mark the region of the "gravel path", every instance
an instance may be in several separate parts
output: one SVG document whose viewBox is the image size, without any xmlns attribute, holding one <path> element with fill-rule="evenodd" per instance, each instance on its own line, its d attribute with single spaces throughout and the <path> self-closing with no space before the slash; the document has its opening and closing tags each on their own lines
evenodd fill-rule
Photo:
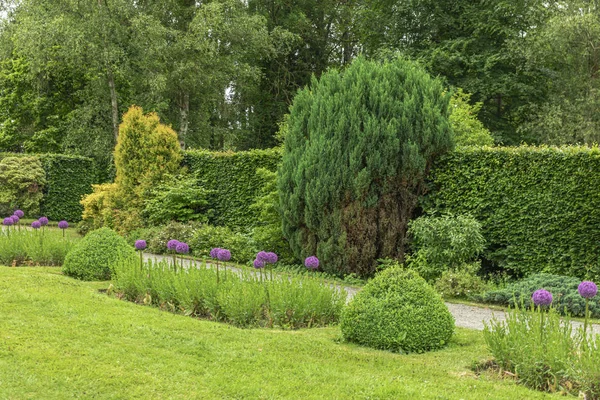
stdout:
<svg viewBox="0 0 600 400">
<path fill-rule="evenodd" d="M 505 312 L 500 310 L 493 310 L 484 306 L 475 306 L 445 302 L 446 305 L 455 319 L 456 326 L 464 328 L 479 330 L 483 330 L 484 322 L 490 321 L 494 317 L 501 321 L 505 320 Z M 345 286 L 335 285 L 336 287 L 345 289 L 348 294 L 348 302 L 361 288 Z M 169 256 L 154 255 L 145 253 L 143 257 L 147 260 L 152 259 L 157 261 L 166 260 L 170 261 L 172 258 Z M 183 260 L 183 265 L 188 268 L 193 265 L 197 265 L 197 262 L 192 260 Z M 592 327 L 594 333 L 600 334 L 600 325 L 594 324 Z M 571 321 L 574 330 L 583 325 L 581 322 Z M 242 272 L 240 268 L 227 266 L 226 269 L 236 272 Z"/>
</svg>

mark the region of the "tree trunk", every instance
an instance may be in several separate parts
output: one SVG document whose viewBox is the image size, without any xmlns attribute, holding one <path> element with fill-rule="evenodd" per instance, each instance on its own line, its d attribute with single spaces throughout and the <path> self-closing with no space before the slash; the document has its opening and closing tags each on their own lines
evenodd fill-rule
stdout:
<svg viewBox="0 0 600 400">
<path fill-rule="evenodd" d="M 111 102 L 113 131 L 115 144 L 117 143 L 119 132 L 119 116 L 117 95 L 114 78 L 111 67 L 107 63 L 107 78 L 110 91 Z"/>
<path fill-rule="evenodd" d="M 180 108 L 180 128 L 179 132 L 181 147 L 183 149 L 185 149 L 185 140 L 187 133 L 189 125 L 189 92 L 183 92 L 181 97 Z"/>
</svg>

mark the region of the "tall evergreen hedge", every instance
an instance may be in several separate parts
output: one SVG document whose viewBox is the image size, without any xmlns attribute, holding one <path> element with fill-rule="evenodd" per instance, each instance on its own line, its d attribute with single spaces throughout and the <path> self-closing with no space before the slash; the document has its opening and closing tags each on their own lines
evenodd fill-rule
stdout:
<svg viewBox="0 0 600 400">
<path fill-rule="evenodd" d="M 589 278 L 600 278 L 600 149 L 584 147 L 524 147 L 513 148 L 468 147 L 458 149 L 440 159 L 432 170 L 430 177 L 430 191 L 422 203 L 424 211 L 429 214 L 448 212 L 472 214 L 481 223 L 488 246 L 483 256 L 498 267 L 508 270 L 516 275 L 528 275 L 532 273 L 544 272 L 584 277 L 590 269 Z"/>
<path fill-rule="evenodd" d="M 266 184 L 256 172 L 258 168 L 265 168 L 274 172 L 281 161 L 281 149 L 275 148 L 264 150 L 255 150 L 239 152 L 212 152 L 204 150 L 191 150 L 184 152 L 183 164 L 188 167 L 190 172 L 196 174 L 204 187 L 215 192 L 209 201 L 216 212 L 211 223 L 217 225 L 245 231 L 256 225 L 258 216 L 257 211 L 250 208 L 256 197 L 262 193 L 261 188 Z"/>
<path fill-rule="evenodd" d="M 374 273 L 377 258 L 403 258 L 407 225 L 417 201 L 427 171 L 433 159 L 451 149 L 452 141 L 448 118 L 448 96 L 440 82 L 432 78 L 415 63 L 399 59 L 384 64 L 358 58 L 343 72 L 332 70 L 313 80 L 310 86 L 298 93 L 291 108 L 282 166 L 279 171 L 278 185 L 283 216 L 283 229 L 295 255 L 299 259 L 316 254 L 327 272 L 339 274 L 353 273 L 368 275 Z"/>
<path fill-rule="evenodd" d="M 41 205 L 41 214 L 46 216 L 52 220 L 58 220 L 65 219 L 69 221 L 76 222 L 80 220 L 83 209 L 80 203 L 81 197 L 92 192 L 91 185 L 98 182 L 96 166 L 93 160 L 85 157 L 71 155 L 51 154 L 44 154 L 0 153 L 0 159 L 9 156 L 33 156 L 39 158 L 45 172 L 46 178 Z"/>
</svg>

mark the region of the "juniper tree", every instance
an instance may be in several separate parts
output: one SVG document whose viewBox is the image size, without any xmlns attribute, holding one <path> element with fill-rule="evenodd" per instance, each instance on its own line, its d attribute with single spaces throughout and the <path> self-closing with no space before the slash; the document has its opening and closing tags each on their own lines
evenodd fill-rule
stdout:
<svg viewBox="0 0 600 400">
<path fill-rule="evenodd" d="M 449 97 L 438 80 L 432 78 L 416 64 L 402 59 L 381 63 L 358 58 L 343 73 L 332 69 L 296 95 L 291 108 L 282 165 L 277 176 L 284 232 L 298 260 L 316 254 L 327 272 L 339 274 L 356 273 L 363 276 L 373 274 L 378 258 L 403 258 L 407 225 L 424 185 L 424 178 L 435 157 L 451 149 L 452 142 L 448 116 Z"/>
</svg>

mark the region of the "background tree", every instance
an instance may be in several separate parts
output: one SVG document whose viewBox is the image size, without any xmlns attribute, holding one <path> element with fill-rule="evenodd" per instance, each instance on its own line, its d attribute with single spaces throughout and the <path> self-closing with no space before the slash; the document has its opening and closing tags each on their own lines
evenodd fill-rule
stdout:
<svg viewBox="0 0 600 400">
<path fill-rule="evenodd" d="M 278 186 L 285 234 L 297 259 L 317 254 L 326 271 L 339 274 L 355 273 L 366 275 L 374 273 L 377 258 L 403 258 L 407 225 L 417 201 L 426 174 L 434 158 L 452 148 L 451 133 L 448 118 L 449 95 L 444 94 L 443 86 L 414 63 L 400 59 L 385 63 L 372 62 L 361 58 L 356 60 L 342 73 L 336 70 L 329 71 L 296 96 L 290 114 L 282 166 L 279 171 Z"/>
</svg>

